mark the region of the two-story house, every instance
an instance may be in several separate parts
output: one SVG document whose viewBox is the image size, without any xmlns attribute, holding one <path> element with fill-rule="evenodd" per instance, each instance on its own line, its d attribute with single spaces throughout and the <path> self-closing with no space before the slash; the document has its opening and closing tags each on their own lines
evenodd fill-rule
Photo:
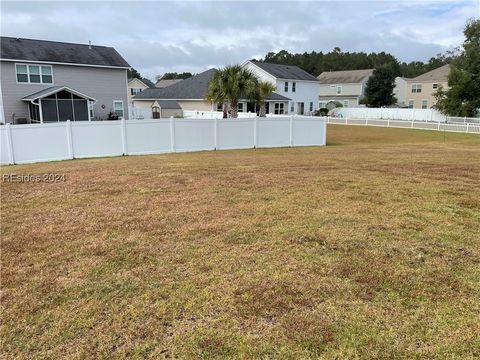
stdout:
<svg viewBox="0 0 480 360">
<path fill-rule="evenodd" d="M 448 89 L 448 75 L 451 67 L 447 64 L 411 79 L 405 79 L 407 84 L 404 90 L 404 97 L 406 101 L 406 104 L 409 108 L 426 109 L 432 108 L 436 102 L 434 95 L 440 86 L 444 89 Z"/>
<path fill-rule="evenodd" d="M 1 51 L 0 56 L 1 122 L 6 123 L 35 123 L 54 122 L 70 120 L 75 121 L 84 121 L 106 119 L 111 111 L 120 117 L 128 118 L 127 70 L 131 67 L 114 48 L 110 47 L 8 37 L 0 37 Z"/>
<path fill-rule="evenodd" d="M 322 72 L 317 78 L 320 82 L 320 94 L 318 100 L 319 104 L 319 108 L 327 108 L 327 103 L 331 102 L 340 103 L 344 107 L 352 107 L 359 106 L 360 100 L 364 97 L 366 84 L 369 78 L 373 73 L 374 69 L 364 69 L 360 70 L 330 71 Z"/>
<path fill-rule="evenodd" d="M 318 109 L 319 85 L 317 78 L 297 66 L 276 64 L 253 61 L 247 61 L 242 66 L 250 70 L 259 80 L 269 82 L 275 85 L 277 94 L 289 99 L 288 104 L 283 101 L 268 103 L 267 113 L 308 115 L 314 112 Z"/>
</svg>

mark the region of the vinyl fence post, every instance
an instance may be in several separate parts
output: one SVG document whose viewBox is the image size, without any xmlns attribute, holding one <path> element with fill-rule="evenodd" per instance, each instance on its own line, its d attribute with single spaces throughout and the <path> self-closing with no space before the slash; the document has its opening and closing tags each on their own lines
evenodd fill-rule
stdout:
<svg viewBox="0 0 480 360">
<path fill-rule="evenodd" d="M 126 128 L 126 121 L 123 117 L 121 120 L 121 129 L 122 143 L 122 147 L 123 155 L 128 155 L 127 139 Z"/>
<path fill-rule="evenodd" d="M 467 124 L 466 129 L 466 133 L 470 132 L 469 131 L 469 125 L 471 124 L 467 123 L 466 126 Z"/>
<path fill-rule="evenodd" d="M 390 118 L 388 118 L 387 123 L 387 127 L 390 127 Z"/>
<path fill-rule="evenodd" d="M 323 124 L 324 125 L 323 128 L 323 144 L 321 145 L 326 145 L 326 141 L 327 125 L 327 121 L 328 120 L 324 119 Z"/>
<path fill-rule="evenodd" d="M 12 133 L 11 129 L 11 125 L 12 124 L 8 123 L 6 125 L 6 133 L 8 150 L 9 158 L 9 162 L 10 164 L 14 164 L 15 163 L 13 146 Z"/>
<path fill-rule="evenodd" d="M 175 152 L 176 151 L 175 140 L 175 119 L 172 115 L 170 118 L 170 129 L 171 147 L 171 152 Z"/>
<path fill-rule="evenodd" d="M 437 130 L 440 131 L 440 119 L 438 122 Z"/>
<path fill-rule="evenodd" d="M 72 137 L 71 120 L 67 120 L 66 123 L 67 139 L 68 153 L 68 157 L 69 159 L 73 159 L 74 157 L 73 144 Z"/>
<path fill-rule="evenodd" d="M 289 129 L 289 142 L 290 146 L 293 146 L 293 120 L 294 122 L 293 116 L 290 116 Z"/>
<path fill-rule="evenodd" d="M 414 126 L 414 119 L 412 119 L 411 126 L 412 129 Z"/>
<path fill-rule="evenodd" d="M 218 148 L 218 120 L 216 117 L 214 120 L 214 147 L 216 151 Z"/>
<path fill-rule="evenodd" d="M 256 115 L 254 118 L 254 135 L 253 133 L 254 139 L 254 147 L 255 149 L 258 145 L 257 136 L 258 128 L 257 130 L 258 124 L 258 118 Z"/>
</svg>

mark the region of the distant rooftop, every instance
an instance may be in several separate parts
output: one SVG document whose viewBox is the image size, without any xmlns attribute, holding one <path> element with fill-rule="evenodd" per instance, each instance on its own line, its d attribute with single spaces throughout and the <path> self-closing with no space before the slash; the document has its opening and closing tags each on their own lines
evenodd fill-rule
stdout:
<svg viewBox="0 0 480 360">
<path fill-rule="evenodd" d="M 360 83 L 365 80 L 373 73 L 374 69 L 363 69 L 359 70 L 355 70 L 335 71 L 326 71 L 321 73 L 317 78 L 321 83 L 325 84 Z"/>
<path fill-rule="evenodd" d="M 450 65 L 447 64 L 440 67 L 425 73 L 416 77 L 412 79 L 409 79 L 409 81 L 448 81 L 448 76 L 450 69 Z"/>
<path fill-rule="evenodd" d="M 184 79 L 167 79 L 163 80 L 161 79 L 155 83 L 155 87 L 159 88 L 163 88 L 174 84 L 179 82 L 183 80 Z"/>
</svg>

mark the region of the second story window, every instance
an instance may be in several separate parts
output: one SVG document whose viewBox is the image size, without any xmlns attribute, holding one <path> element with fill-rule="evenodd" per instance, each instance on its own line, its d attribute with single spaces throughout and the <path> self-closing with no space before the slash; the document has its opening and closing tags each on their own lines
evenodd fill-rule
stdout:
<svg viewBox="0 0 480 360">
<path fill-rule="evenodd" d="M 438 83 L 434 83 L 433 85 L 433 89 L 438 89 Z"/>
<path fill-rule="evenodd" d="M 336 87 L 336 94 L 342 94 L 342 86 L 338 85 Z"/>
<path fill-rule="evenodd" d="M 16 78 L 18 83 L 24 83 L 53 84 L 52 67 L 53 66 L 18 64 L 16 64 Z"/>
<path fill-rule="evenodd" d="M 140 93 L 143 90 L 140 88 L 131 88 L 131 95 L 134 96 Z"/>
<path fill-rule="evenodd" d="M 295 92 L 296 90 L 296 83 L 294 82 L 292 82 L 292 92 Z"/>
<path fill-rule="evenodd" d="M 422 85 L 420 84 L 412 84 L 412 88 L 411 92 L 414 93 L 421 93 L 422 87 Z"/>
<path fill-rule="evenodd" d="M 288 86 L 289 88 L 288 83 L 289 82 L 285 82 L 284 87 L 284 91 L 287 92 L 288 92 Z"/>
</svg>

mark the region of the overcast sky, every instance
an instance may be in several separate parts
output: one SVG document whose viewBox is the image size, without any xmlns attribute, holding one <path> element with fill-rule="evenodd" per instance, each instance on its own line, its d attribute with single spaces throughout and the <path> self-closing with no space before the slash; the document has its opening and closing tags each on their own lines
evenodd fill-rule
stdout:
<svg viewBox="0 0 480 360">
<path fill-rule="evenodd" d="M 95 44 L 115 47 L 126 60 L 143 75 L 152 79 L 158 74 L 174 71 L 179 72 L 188 71 L 198 73 L 210 67 L 242 62 L 253 57 L 262 58 L 267 52 L 285 49 L 291 52 L 329 51 L 338 45 L 343 51 L 390 52 L 402 61 L 426 60 L 440 52 L 462 44 L 463 38 L 462 30 L 467 19 L 480 16 L 480 0 L 456 1 L 437 0 L 395 1 L 320 1 L 310 2 L 288 1 L 243 2 L 221 1 L 208 2 L 180 1 L 173 2 L 131 1 L 112 2 L 64 1 L 7 2 L 3 0 L 1 4 L 1 35 L 71 42 L 86 43 L 90 40 Z"/>
</svg>

